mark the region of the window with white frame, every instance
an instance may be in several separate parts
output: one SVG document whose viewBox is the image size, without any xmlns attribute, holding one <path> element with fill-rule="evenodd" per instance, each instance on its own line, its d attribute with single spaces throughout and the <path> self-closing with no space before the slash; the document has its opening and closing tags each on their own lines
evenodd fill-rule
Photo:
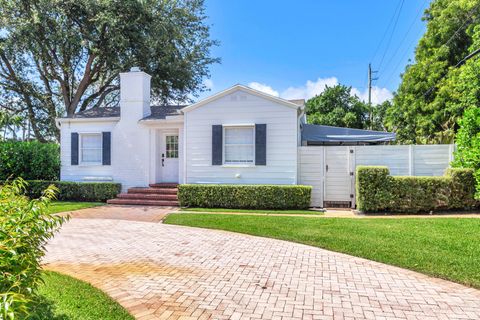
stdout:
<svg viewBox="0 0 480 320">
<path fill-rule="evenodd" d="M 254 164 L 254 151 L 255 147 L 254 126 L 246 126 L 230 127 L 226 126 L 228 127 L 224 127 L 224 164 Z"/>
<path fill-rule="evenodd" d="M 80 160 L 82 164 L 102 164 L 102 133 L 81 133 L 80 136 Z"/>
</svg>

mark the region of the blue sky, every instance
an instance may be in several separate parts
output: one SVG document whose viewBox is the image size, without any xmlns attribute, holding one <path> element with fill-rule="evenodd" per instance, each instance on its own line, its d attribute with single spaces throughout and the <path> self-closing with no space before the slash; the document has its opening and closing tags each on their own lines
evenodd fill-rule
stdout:
<svg viewBox="0 0 480 320">
<path fill-rule="evenodd" d="M 367 72 L 368 63 L 372 62 L 373 70 L 379 70 L 379 80 L 375 82 L 373 101 L 381 101 L 387 99 L 398 86 L 400 74 L 413 54 L 415 45 L 425 30 L 425 24 L 420 19 L 429 1 L 425 0 L 337 0 L 333 1 L 321 0 L 272 1 L 268 0 L 206 0 L 206 12 L 211 29 L 211 37 L 220 41 L 220 46 L 213 50 L 213 54 L 222 59 L 222 63 L 211 67 L 212 79 L 205 81 L 212 91 L 201 94 L 201 98 L 238 83 L 249 85 L 255 88 L 287 98 L 307 98 L 320 93 L 325 84 L 334 84 L 338 82 L 353 87 L 355 92 L 362 98 L 366 96 Z"/>
</svg>

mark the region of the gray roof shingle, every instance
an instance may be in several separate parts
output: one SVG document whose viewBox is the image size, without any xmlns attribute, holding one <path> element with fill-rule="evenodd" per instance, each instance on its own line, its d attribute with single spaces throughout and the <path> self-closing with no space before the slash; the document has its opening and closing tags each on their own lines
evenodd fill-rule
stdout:
<svg viewBox="0 0 480 320">
<path fill-rule="evenodd" d="M 142 120 L 164 119 L 168 116 L 172 116 L 179 115 L 179 110 L 180 110 L 188 105 L 163 105 L 159 106 L 151 106 L 151 115 L 144 118 Z"/>
<path fill-rule="evenodd" d="M 119 117 L 120 115 L 120 108 L 118 107 L 101 107 L 103 108 L 96 107 L 79 112 L 75 113 L 71 118 L 94 118 L 115 117 Z"/>
<path fill-rule="evenodd" d="M 120 107 L 96 107 L 89 109 L 74 114 L 71 118 L 99 118 L 116 117 L 120 117 Z M 141 120 L 164 119 L 168 116 L 179 115 L 178 111 L 187 105 L 159 105 L 157 106 L 151 106 L 151 115 L 144 118 Z"/>
</svg>

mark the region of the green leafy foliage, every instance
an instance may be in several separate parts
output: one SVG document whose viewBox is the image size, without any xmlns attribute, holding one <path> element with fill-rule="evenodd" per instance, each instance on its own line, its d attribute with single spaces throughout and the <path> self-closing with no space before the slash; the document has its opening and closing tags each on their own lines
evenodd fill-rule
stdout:
<svg viewBox="0 0 480 320">
<path fill-rule="evenodd" d="M 309 207 L 311 195 L 311 186 L 289 185 L 225 185 L 203 184 L 181 184 L 178 189 L 178 197 L 181 206 L 188 207 L 222 208 L 243 209 L 304 209 Z"/>
<path fill-rule="evenodd" d="M 427 30 L 417 45 L 415 53 L 415 61 L 406 67 L 401 83 L 394 98 L 392 107 L 387 110 L 387 127 L 397 133 L 397 141 L 403 143 L 452 143 L 458 128 L 457 120 L 461 118 L 465 109 L 471 107 L 480 107 L 480 61 L 477 56 L 469 60 L 465 64 L 456 66 L 462 59 L 480 47 L 480 0 L 433 0 L 425 13 L 424 19 L 427 23 Z"/>
<path fill-rule="evenodd" d="M 471 107 L 466 110 L 463 118 L 459 121 L 460 127 L 456 138 L 457 146 L 455 153 L 455 157 L 453 162 L 453 166 L 458 167 L 473 168 L 475 171 L 477 198 L 480 198 L 480 108 L 476 107 Z"/>
<path fill-rule="evenodd" d="M 117 194 L 121 191 L 121 183 L 101 182 L 80 182 L 58 181 L 29 180 L 26 189 L 26 194 L 32 198 L 38 197 L 42 193 L 44 189 L 50 185 L 53 185 L 58 191 L 57 199 L 61 201 L 96 201 L 103 202 L 109 199 L 115 198 Z"/>
<path fill-rule="evenodd" d="M 0 39 L 0 95 L 4 103 L 16 111 L 28 110 L 28 117 L 37 140 L 44 141 L 59 135 L 54 119 L 65 112 L 68 116 L 91 107 L 114 106 L 118 101 L 119 80 L 117 75 L 136 65 L 152 76 L 152 94 L 155 101 L 185 101 L 206 89 L 203 80 L 209 76 L 209 66 L 220 60 L 211 56 L 211 48 L 217 45 L 216 41 L 210 39 L 210 33 L 205 14 L 203 0 L 152 1 L 121 0 L 0 0 Z"/>
<path fill-rule="evenodd" d="M 58 144 L 54 143 L 42 143 L 35 141 L 26 142 L 18 141 L 7 141 L 5 142 L 0 142 L 0 180 L 5 180 L 20 177 L 26 180 L 58 180 L 60 171 L 60 149 Z"/>
<path fill-rule="evenodd" d="M 306 112 L 309 123 L 333 126 L 355 128 L 368 128 L 368 106 L 357 97 L 351 93 L 351 88 L 343 85 L 337 85 L 332 87 L 326 86 L 324 91 L 320 94 L 310 99 L 306 102 Z"/>
<path fill-rule="evenodd" d="M 37 289 L 41 281 L 40 259 L 44 256 L 44 246 L 65 220 L 65 218 L 49 213 L 48 208 L 49 203 L 55 196 L 56 188 L 51 186 L 45 190 L 39 199 L 31 200 L 24 196 L 26 182 L 20 178 L 0 186 L 0 319 L 9 320 L 24 318 L 29 312 L 29 306 L 37 296 Z"/>
<path fill-rule="evenodd" d="M 444 177 L 420 177 L 410 176 L 406 177 L 390 176 L 388 167 L 358 166 L 356 178 L 356 196 L 358 210 L 366 212 L 390 212 L 409 213 L 426 212 L 438 210 L 472 210 L 480 204 L 474 199 L 475 185 L 473 170 L 469 169 L 448 169 Z"/>
</svg>

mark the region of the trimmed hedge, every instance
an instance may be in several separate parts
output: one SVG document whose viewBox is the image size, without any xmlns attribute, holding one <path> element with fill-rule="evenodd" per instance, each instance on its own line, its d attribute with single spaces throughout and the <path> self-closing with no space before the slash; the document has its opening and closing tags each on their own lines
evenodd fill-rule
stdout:
<svg viewBox="0 0 480 320">
<path fill-rule="evenodd" d="M 478 207 L 478 203 L 475 199 L 475 181 L 473 169 L 459 169 L 451 168 L 447 170 L 445 176 L 439 177 L 411 176 L 390 176 L 388 167 L 364 166 L 358 166 L 356 177 L 356 198 L 358 210 L 365 212 L 395 212 L 412 213 L 445 210 L 470 210 Z"/>
<path fill-rule="evenodd" d="M 178 198 L 181 206 L 188 207 L 251 209 L 305 209 L 309 207 L 311 196 L 311 187 L 299 185 L 226 185 L 204 184 L 181 184 L 178 189 Z"/>
<path fill-rule="evenodd" d="M 25 180 L 58 180 L 60 172 L 60 149 L 58 144 L 54 143 L 41 143 L 37 141 L 6 141 L 0 143 L 0 180 L 6 180 L 21 177 Z"/>
<path fill-rule="evenodd" d="M 57 200 L 64 201 L 96 201 L 103 202 L 109 199 L 115 198 L 117 194 L 121 192 L 121 183 L 101 182 L 79 182 L 59 181 L 29 180 L 31 181 L 26 181 L 28 185 L 26 187 L 26 194 L 30 199 L 39 198 L 44 190 L 48 188 L 49 184 L 58 187 Z"/>
</svg>

